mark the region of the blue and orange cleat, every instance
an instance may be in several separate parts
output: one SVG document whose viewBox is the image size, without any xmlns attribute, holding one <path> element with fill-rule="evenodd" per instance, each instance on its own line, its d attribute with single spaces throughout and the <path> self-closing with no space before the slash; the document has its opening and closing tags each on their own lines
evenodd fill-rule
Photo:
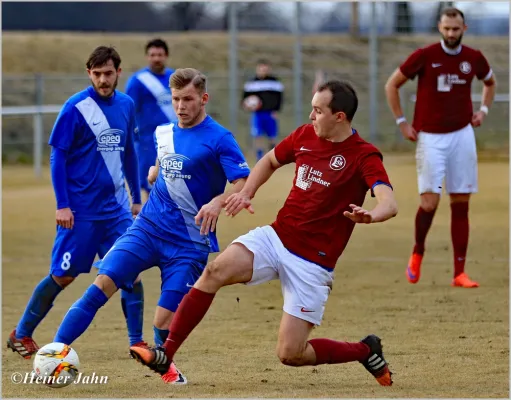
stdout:
<svg viewBox="0 0 511 400">
<path fill-rule="evenodd" d="M 137 361 L 159 374 L 165 383 L 183 385 L 187 383 L 186 377 L 179 371 L 175 365 L 175 363 L 168 359 L 165 350 L 162 346 L 157 347 L 141 346 L 134 345 L 130 347 L 131 356 Z"/>
<path fill-rule="evenodd" d="M 406 271 L 406 275 L 409 282 L 414 284 L 418 282 L 420 278 L 421 269 L 421 265 L 423 257 L 424 256 L 416 253 L 413 253 L 410 258 L 408 264 Z"/>
<path fill-rule="evenodd" d="M 476 282 L 471 280 L 466 273 L 463 272 L 455 277 L 452 281 L 451 286 L 455 287 L 470 288 L 476 288 L 480 285 Z"/>
<path fill-rule="evenodd" d="M 360 341 L 369 347 L 370 351 L 368 358 L 362 363 L 366 370 L 370 372 L 381 386 L 392 386 L 393 383 L 392 378 L 392 372 L 389 370 L 388 365 L 383 355 L 381 340 L 377 335 L 370 335 Z"/>
</svg>

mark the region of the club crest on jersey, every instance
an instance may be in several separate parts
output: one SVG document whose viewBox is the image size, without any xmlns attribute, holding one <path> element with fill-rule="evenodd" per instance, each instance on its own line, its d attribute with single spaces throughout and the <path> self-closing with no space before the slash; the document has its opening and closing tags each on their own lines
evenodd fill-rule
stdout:
<svg viewBox="0 0 511 400">
<path fill-rule="evenodd" d="M 97 137 L 97 145 L 98 143 L 97 151 L 103 151 L 107 152 L 116 151 L 124 151 L 124 147 L 120 146 L 124 132 L 119 129 L 110 128 L 101 132 Z"/>
<path fill-rule="evenodd" d="M 466 74 L 470 73 L 471 69 L 471 64 L 469 62 L 465 61 L 463 62 L 461 62 L 459 67 L 461 72 L 464 72 L 462 73 Z"/>
<path fill-rule="evenodd" d="M 181 172 L 183 168 L 185 162 L 190 160 L 189 158 L 183 155 L 173 153 L 171 154 L 167 154 L 160 159 L 160 167 L 163 177 L 169 179 L 191 179 L 191 175 L 183 175 Z"/>
<path fill-rule="evenodd" d="M 346 163 L 346 162 L 345 158 L 341 155 L 336 155 L 332 157 L 330 161 L 330 168 L 337 171 L 338 170 L 340 170 L 345 167 Z"/>
</svg>

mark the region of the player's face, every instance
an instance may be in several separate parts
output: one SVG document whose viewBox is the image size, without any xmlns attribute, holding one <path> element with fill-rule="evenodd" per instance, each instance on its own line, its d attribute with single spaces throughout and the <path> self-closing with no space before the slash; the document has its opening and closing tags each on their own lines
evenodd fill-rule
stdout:
<svg viewBox="0 0 511 400">
<path fill-rule="evenodd" d="M 441 33 L 443 40 L 447 47 L 454 49 L 458 47 L 462 40 L 463 35 L 467 28 L 462 19 L 458 14 L 456 17 L 449 17 L 444 15 L 440 21 L 438 25 L 439 32 Z"/>
<path fill-rule="evenodd" d="M 256 68 L 256 74 L 258 77 L 263 78 L 269 75 L 270 71 L 270 66 L 266 64 L 258 64 Z"/>
<path fill-rule="evenodd" d="M 163 71 L 167 60 L 168 56 L 163 48 L 157 47 L 150 47 L 147 51 L 147 57 L 149 66 L 151 70 L 158 73 Z"/>
<path fill-rule="evenodd" d="M 96 67 L 89 70 L 87 70 L 89 77 L 95 90 L 100 96 L 105 97 L 110 97 L 114 92 L 117 86 L 119 77 L 121 72 L 121 68 L 115 70 L 114 64 L 112 60 L 108 60 L 106 64 L 100 67 Z"/>
<path fill-rule="evenodd" d="M 310 119 L 317 135 L 322 138 L 327 139 L 332 136 L 338 122 L 342 121 L 345 116 L 345 113 L 340 112 L 333 114 L 329 106 L 332 98 L 332 93 L 328 90 L 323 90 L 323 91 L 315 93 L 311 103 L 312 107 L 312 111 L 310 115 Z"/>
<path fill-rule="evenodd" d="M 191 83 L 182 89 L 172 89 L 172 104 L 175 112 L 178 118 L 180 128 L 181 127 L 194 127 L 205 111 L 205 106 L 208 101 L 208 93 L 200 93 Z"/>
</svg>

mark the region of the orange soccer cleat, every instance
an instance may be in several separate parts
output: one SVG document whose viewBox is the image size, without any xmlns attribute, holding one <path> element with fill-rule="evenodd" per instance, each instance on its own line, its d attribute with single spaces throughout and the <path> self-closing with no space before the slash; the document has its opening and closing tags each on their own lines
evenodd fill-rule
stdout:
<svg viewBox="0 0 511 400">
<path fill-rule="evenodd" d="M 470 288 L 476 288 L 480 285 L 476 282 L 471 280 L 466 273 L 463 272 L 457 276 L 452 280 L 451 286 L 455 287 Z"/>
<path fill-rule="evenodd" d="M 423 257 L 424 256 L 416 253 L 413 253 L 410 258 L 408 264 L 406 271 L 406 275 L 409 282 L 414 284 L 418 282 L 420 278 L 421 269 L 421 265 Z"/>
</svg>

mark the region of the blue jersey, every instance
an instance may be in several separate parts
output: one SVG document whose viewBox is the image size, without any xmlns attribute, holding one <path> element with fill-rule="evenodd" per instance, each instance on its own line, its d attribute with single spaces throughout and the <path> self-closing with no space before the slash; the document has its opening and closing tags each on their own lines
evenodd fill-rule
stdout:
<svg viewBox="0 0 511 400">
<path fill-rule="evenodd" d="M 64 153 L 66 167 L 61 171 L 55 171 L 54 180 L 65 181 L 65 191 L 68 198 L 68 204 L 77 220 L 96 220 L 114 218 L 130 211 L 129 200 L 125 185 L 125 172 L 127 177 L 134 203 L 140 203 L 140 192 L 137 173 L 138 164 L 134 147 L 134 133 L 136 126 L 133 100 L 128 96 L 116 90 L 108 100 L 99 96 L 92 86 L 71 97 L 64 105 L 56 121 L 49 140 L 50 145 Z M 54 181 L 54 187 L 59 186 Z"/>
<path fill-rule="evenodd" d="M 154 131 L 157 126 L 167 123 L 177 118 L 172 106 L 172 101 L 171 92 L 169 88 L 169 80 L 174 70 L 166 68 L 163 74 L 154 74 L 148 66 L 136 72 L 128 81 L 126 87 L 126 93 L 135 101 L 136 119 L 139 130 L 140 137 L 152 140 Z"/>
<path fill-rule="evenodd" d="M 134 223 L 161 238 L 183 246 L 209 252 L 218 252 L 219 248 L 215 232 L 211 232 L 206 235 L 200 235 L 200 226 L 196 225 L 194 219 L 200 209 L 214 198 L 224 192 L 227 181 L 231 182 L 249 175 L 250 170 L 242 153 L 232 134 L 209 116 L 198 125 L 187 129 L 179 128 L 177 121 L 157 127 L 155 135 L 159 164 L 159 173 L 148 200 Z"/>
</svg>

